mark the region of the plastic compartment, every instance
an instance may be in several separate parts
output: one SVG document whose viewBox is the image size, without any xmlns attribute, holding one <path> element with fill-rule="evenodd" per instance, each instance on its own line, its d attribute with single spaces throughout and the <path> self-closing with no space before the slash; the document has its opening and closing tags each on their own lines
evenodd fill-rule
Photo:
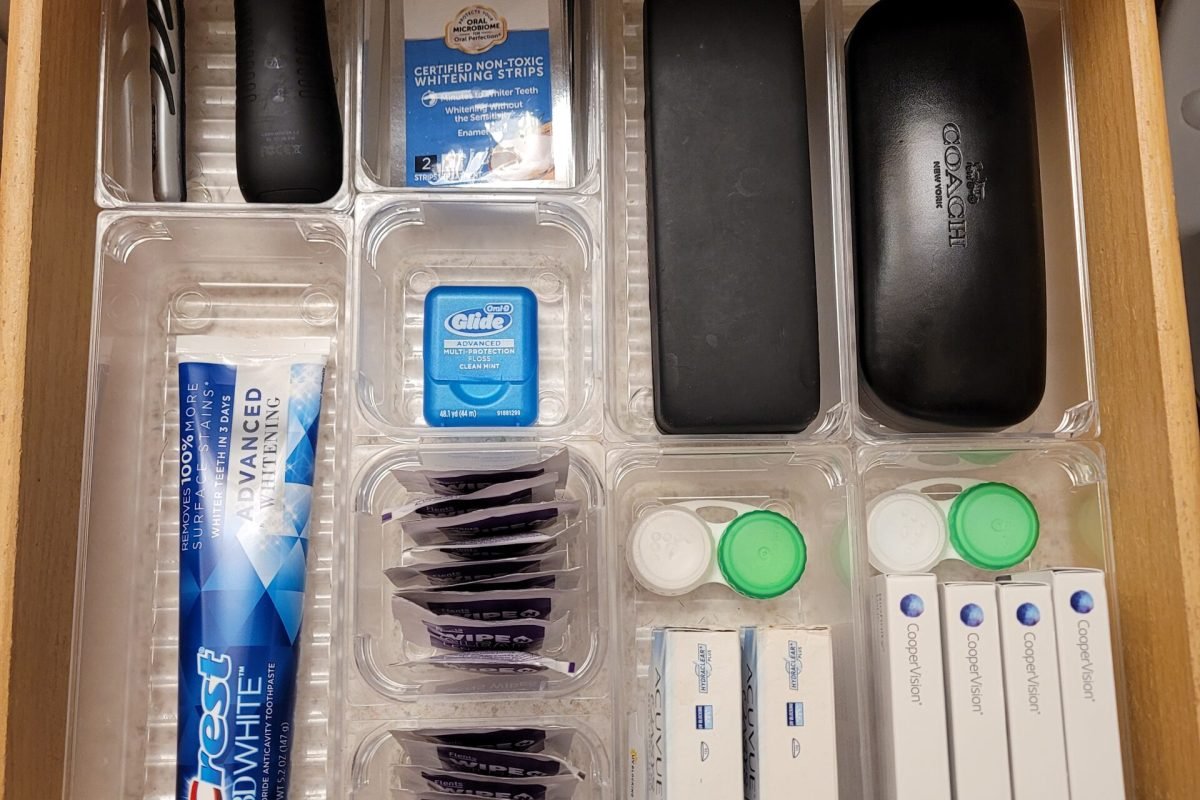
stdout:
<svg viewBox="0 0 1200 800">
<path fill-rule="evenodd" d="M 608 407 L 613 426 L 626 436 L 646 440 L 659 435 L 654 416 L 649 275 L 643 0 L 622 3 L 621 36 L 607 67 L 611 70 L 609 100 L 613 123 L 609 125 L 608 223 L 612 276 L 608 299 L 611 351 L 608 369 Z M 805 59 L 820 345 L 821 404 L 816 419 L 796 439 L 835 440 L 848 436 L 849 366 L 842 363 L 849 330 L 843 281 L 839 279 L 844 223 L 842 189 L 845 178 L 841 157 L 835 61 L 840 39 L 836 34 L 836 7 L 825 0 L 803 0 Z"/>
<path fill-rule="evenodd" d="M 1066 31 L 1067 12 L 1064 0 L 1016 0 L 1025 20 L 1033 75 L 1040 165 L 1047 294 L 1047 386 L 1041 405 L 1027 420 L 993 436 L 1017 438 L 1034 435 L 1070 438 L 1095 436 L 1099 430 L 1082 194 L 1078 154 L 1078 140 L 1072 56 Z M 832 52 L 840 85 L 844 76 L 844 42 L 871 2 L 844 0 L 839 7 L 839 18 L 835 21 L 842 46 Z M 899 439 L 905 437 L 856 409 L 856 432 L 868 439 Z M 853 242 L 850 226 L 850 199 L 847 191 L 840 215 L 848 222 L 841 229 L 846 256 L 849 303 L 853 301 Z M 840 158 L 844 181 L 848 180 L 849 156 L 844 131 L 840 131 Z M 844 87 L 839 85 L 838 108 L 845 109 Z M 952 434 L 932 432 L 924 435 L 945 437 Z M 857 356 L 851 366 L 857 375 Z"/>
<path fill-rule="evenodd" d="M 556 136 L 556 162 L 569 164 L 568 175 L 556 175 L 548 190 L 570 190 L 593 193 L 599 190 L 600 142 L 602 131 L 600 75 L 601 44 L 607 0 L 550 0 L 551 74 L 556 88 L 552 113 L 555 130 L 567 132 L 562 138 Z M 415 191 L 406 182 L 411 159 L 406 148 L 406 114 L 404 76 L 404 26 L 402 2 L 389 0 L 369 0 L 363 7 L 361 48 L 359 54 L 358 106 L 361 120 L 358 130 L 355 175 L 360 192 Z M 447 188 L 448 192 L 502 189 L 506 191 L 547 190 L 547 185 L 508 183 L 491 185 L 484 183 Z"/>
<path fill-rule="evenodd" d="M 990 581 L 1002 575 L 1060 567 L 1092 568 L 1106 571 L 1122 739 L 1127 777 L 1133 774 L 1127 738 L 1128 723 L 1111 531 L 1109 522 L 1105 466 L 1099 447 L 1062 443 L 1005 445 L 999 449 L 984 439 L 956 443 L 892 445 L 861 448 L 858 455 L 863 508 L 868 510 L 879 497 L 906 484 L 937 479 L 923 491 L 932 498 L 955 496 L 963 480 L 1006 483 L 1018 489 L 1032 501 L 1040 517 L 1040 540 L 1029 558 L 1018 567 L 1000 572 L 983 571 L 957 560 L 944 561 L 933 569 L 939 581 Z M 855 526 L 865 535 L 866 525 Z M 866 554 L 865 538 L 859 548 Z M 868 574 L 879 574 L 870 566 Z"/>
<path fill-rule="evenodd" d="M 150 41 L 146 3 L 135 0 L 105 0 L 101 29 L 102 47 L 95 202 L 104 207 L 150 204 L 165 206 L 155 201 L 152 188 L 151 93 L 149 74 Z M 187 149 L 184 171 L 189 204 L 215 204 L 227 207 L 247 207 L 238 186 L 235 159 L 235 41 L 233 0 L 187 1 L 184 21 L 186 62 L 184 100 Z M 340 191 L 320 206 L 276 206 L 299 211 L 316 207 L 346 208 L 351 196 L 350 166 L 353 135 L 350 83 L 357 3 L 326 0 L 331 53 L 341 104 L 343 132 L 343 179 Z"/>
<path fill-rule="evenodd" d="M 384 537 L 380 519 L 382 512 L 403 503 L 408 492 L 389 475 L 393 470 L 418 467 L 457 468 L 470 465 L 478 455 L 508 463 L 525 463 L 547 457 L 557 450 L 557 446 L 459 444 L 442 447 L 402 448 L 362 448 L 354 455 L 359 467 L 353 480 L 345 528 L 352 533 L 343 559 L 347 592 L 344 647 L 357 665 L 357 674 L 348 675 L 348 691 L 352 702 L 367 704 L 381 700 L 407 700 L 425 696 L 471 700 L 513 696 L 528 699 L 580 694 L 597 676 L 603 666 L 607 645 L 607 610 L 610 562 L 605 527 L 605 495 L 600 470 L 583 449 L 573 447 L 565 496 L 583 504 L 578 517 L 584 526 L 568 547 L 568 564 L 584 569 L 577 604 L 572 612 L 562 646 L 539 653 L 577 664 L 576 673 L 570 676 L 551 672 L 497 678 L 445 669 L 442 681 L 418 681 L 407 664 L 414 659 L 440 653 L 425 642 L 406 641 L 390 607 L 394 588 L 383 570 L 399 565 L 403 542 L 397 537 Z"/>
<path fill-rule="evenodd" d="M 328 371 L 314 499 L 303 640 L 300 660 L 292 779 L 294 796 L 325 797 L 330 741 L 332 560 L 334 546 L 335 432 L 341 412 L 338 387 L 344 332 L 349 233 L 336 221 L 320 218 L 228 217 L 160 214 L 150 217 L 108 212 L 100 217 L 91 383 L 77 593 L 77 610 L 65 796 L 94 794 L 95 776 L 104 774 L 108 794 L 128 798 L 174 797 L 178 658 L 178 393 L 174 338 L 184 334 L 334 337 L 335 354 Z"/>
<path fill-rule="evenodd" d="M 568 717 L 542 716 L 532 718 L 524 716 L 514 718 L 498 716 L 446 719 L 440 720 L 428 718 L 398 720 L 359 726 L 365 729 L 351 758 L 350 775 L 345 796 L 353 800 L 388 800 L 393 797 L 396 786 L 393 769 L 406 761 L 401 745 L 390 734 L 396 730 L 433 729 L 473 729 L 506 726 L 545 728 L 572 728 L 576 730 L 568 760 L 585 773 L 586 777 L 577 790 L 573 800 L 606 800 L 615 796 L 608 754 L 601 737 L 593 726 L 595 718 L 573 715 Z"/>
<path fill-rule="evenodd" d="M 614 673 L 620 676 L 614 714 L 616 753 L 628 754 L 643 747 L 651 629 L 662 626 L 736 628 L 747 625 L 829 625 L 834 633 L 839 788 L 843 800 L 869 798 L 871 732 L 865 702 L 868 675 L 860 619 L 857 558 L 847 523 L 856 496 L 850 482 L 851 454 L 840 447 L 800 447 L 794 451 L 747 450 L 667 451 L 644 448 L 613 451 L 610 455 L 611 532 L 619 548 L 613 573 L 617 598 Z M 648 511 L 675 502 L 696 499 L 724 499 L 785 514 L 798 525 L 808 546 L 807 568 L 794 590 L 770 601 L 750 600 L 724 586 L 708 584 L 683 597 L 660 597 L 638 585 L 625 562 L 628 538 L 634 525 Z M 645 777 L 639 766 L 629 764 L 633 800 L 645 797 Z"/>
<path fill-rule="evenodd" d="M 362 219 L 356 309 L 357 323 L 354 372 L 360 406 L 370 426 L 394 438 L 462 436 L 480 432 L 479 428 L 430 428 L 423 419 L 423 315 L 425 295 L 437 285 L 521 286 L 532 290 L 538 299 L 539 369 L 539 418 L 532 428 L 504 430 L 511 436 L 531 431 L 548 436 L 599 433 L 600 322 L 595 306 L 601 294 L 600 254 L 588 217 L 577 206 L 548 201 L 470 202 L 437 201 L 387 204 L 378 207 L 365 201 L 358 206 Z"/>
</svg>

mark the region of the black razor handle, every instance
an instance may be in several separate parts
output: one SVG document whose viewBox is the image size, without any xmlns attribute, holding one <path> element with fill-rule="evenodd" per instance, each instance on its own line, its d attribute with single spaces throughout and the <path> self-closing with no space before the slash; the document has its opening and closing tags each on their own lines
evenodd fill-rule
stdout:
<svg viewBox="0 0 1200 800">
<path fill-rule="evenodd" d="M 237 59 L 236 147 L 238 179 L 244 198 L 251 203 L 319 203 L 330 199 L 341 186 L 343 170 L 342 128 L 323 0 L 235 0 Z"/>
</svg>

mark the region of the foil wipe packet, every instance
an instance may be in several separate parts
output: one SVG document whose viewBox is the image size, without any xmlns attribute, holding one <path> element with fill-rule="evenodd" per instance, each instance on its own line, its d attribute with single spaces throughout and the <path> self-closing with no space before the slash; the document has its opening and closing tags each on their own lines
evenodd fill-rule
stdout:
<svg viewBox="0 0 1200 800">
<path fill-rule="evenodd" d="M 564 516 L 577 514 L 582 506 L 577 500 L 563 500 L 537 503 L 524 503 L 494 508 L 487 508 L 455 516 L 414 519 L 404 522 L 400 518 L 383 516 L 384 534 L 393 534 L 398 530 L 403 533 L 405 541 L 419 546 L 443 542 L 466 541 L 477 537 L 519 533 L 548 527 Z"/>
<path fill-rule="evenodd" d="M 400 590 L 442 587 L 453 587 L 457 585 L 513 576 L 525 573 L 560 571 L 565 567 L 567 554 L 565 550 L 559 550 L 543 555 L 523 556 L 481 561 L 457 561 L 414 564 L 410 566 L 394 567 L 385 570 L 385 575 Z"/>
<path fill-rule="evenodd" d="M 564 661 L 526 652 L 510 650 L 490 650 L 470 652 L 446 653 L 393 665 L 402 666 L 411 673 L 433 675 L 448 670 L 453 670 L 491 676 L 503 675 L 522 676 L 550 672 L 569 676 L 576 673 L 576 662 Z M 526 685 L 519 689 L 528 689 Z"/>
<path fill-rule="evenodd" d="M 440 557 L 461 560 L 493 560 L 545 553 L 567 542 L 583 528 L 583 522 L 577 522 L 552 531 L 535 531 L 477 538 L 467 542 L 449 542 L 413 547 L 405 551 L 402 561 L 402 567 L 419 562 L 428 562 Z"/>
<path fill-rule="evenodd" d="M 420 497 L 401 506 L 384 512 L 382 520 L 386 524 L 394 520 L 403 525 L 424 518 L 447 518 L 482 510 L 520 504 L 551 502 L 555 499 L 559 481 L 556 473 L 548 473 L 540 476 L 494 485 L 466 494 L 451 496 L 433 494 Z"/>
<path fill-rule="evenodd" d="M 463 652 L 484 651 L 522 651 L 554 650 L 562 645 L 570 616 L 565 615 L 551 621 L 535 620 L 485 622 L 434 614 L 411 603 L 395 601 L 393 605 L 393 612 L 402 629 L 406 642 L 425 643 L 438 649 Z"/>
<path fill-rule="evenodd" d="M 469 494 L 498 484 L 530 479 L 549 474 L 556 475 L 556 490 L 565 489 L 570 463 L 570 454 L 565 447 L 546 458 L 531 462 L 517 462 L 504 465 L 482 465 L 478 468 L 445 470 L 418 468 L 400 468 L 392 472 L 393 477 L 409 491 L 449 496 Z M 496 457 L 480 458 L 487 462 Z"/>
<path fill-rule="evenodd" d="M 544 753 L 565 759 L 569 756 L 576 729 L 565 727 L 548 727 L 544 728 L 499 726 L 491 728 L 471 729 L 448 728 L 442 729 L 430 728 L 407 731 L 399 730 L 391 732 L 400 744 L 411 741 L 453 745 L 494 750 L 533 753 Z"/>
<path fill-rule="evenodd" d="M 505 778 L 533 778 L 565 775 L 585 779 L 584 772 L 563 759 L 552 755 L 521 753 L 413 740 L 399 740 L 410 763 L 415 766 Z"/>
<path fill-rule="evenodd" d="M 398 778 L 401 788 L 418 790 L 429 789 L 450 794 L 492 798 L 512 798 L 516 800 L 570 800 L 582 781 L 579 777 L 572 775 L 549 776 L 525 779 L 488 777 L 459 772 L 407 765 L 393 767 L 393 774 Z"/>
<path fill-rule="evenodd" d="M 393 609 L 398 616 L 408 611 L 404 606 L 413 606 L 438 616 L 449 616 L 484 622 L 535 620 L 550 621 L 567 614 L 569 602 L 575 594 L 552 589 L 503 590 L 470 592 L 398 592 L 393 597 Z"/>
</svg>

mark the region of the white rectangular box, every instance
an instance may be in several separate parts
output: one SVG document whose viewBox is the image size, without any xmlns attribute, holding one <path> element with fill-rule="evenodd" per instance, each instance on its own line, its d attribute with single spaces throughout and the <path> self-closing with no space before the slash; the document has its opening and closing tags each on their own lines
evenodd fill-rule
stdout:
<svg viewBox="0 0 1200 800">
<path fill-rule="evenodd" d="M 1005 703 L 996 586 L 991 583 L 943 583 L 940 590 L 952 781 L 955 797 L 973 800 L 1012 800 Z"/>
<path fill-rule="evenodd" d="M 1026 580 L 1048 583 L 1051 587 L 1055 618 L 1069 780 L 1072 796 L 1092 800 L 1123 800 L 1126 796 L 1116 691 L 1116 681 L 1105 576 L 1102 571 L 1085 569 L 1057 569 L 1021 576 Z"/>
<path fill-rule="evenodd" d="M 674 629 L 657 629 L 653 632 L 650 680 L 651 701 L 648 750 L 652 763 L 647 775 L 649 796 L 655 800 L 696 800 L 740 797 L 743 790 L 741 660 L 738 632 L 731 630 Z"/>
<path fill-rule="evenodd" d="M 1069 795 L 1054 615 L 1050 588 L 1047 584 L 1023 582 L 999 582 L 997 590 L 1001 624 L 1000 628 L 1005 680 L 1013 796 L 1015 800 L 1065 800 Z"/>
<path fill-rule="evenodd" d="M 837 800 L 838 778 L 832 632 L 829 627 L 748 627 L 742 629 L 745 799 L 767 800 L 801 794 L 806 800 Z"/>
<path fill-rule="evenodd" d="M 878 704 L 880 716 L 884 797 L 888 800 L 951 800 L 943 670 L 943 663 L 937 583 L 934 575 L 884 575 L 874 579 L 872 613 L 875 646 Z"/>
</svg>

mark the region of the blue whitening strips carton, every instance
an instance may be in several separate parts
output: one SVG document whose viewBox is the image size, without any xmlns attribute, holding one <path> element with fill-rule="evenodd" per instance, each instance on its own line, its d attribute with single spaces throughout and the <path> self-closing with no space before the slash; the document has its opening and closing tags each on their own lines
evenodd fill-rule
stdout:
<svg viewBox="0 0 1200 800">
<path fill-rule="evenodd" d="M 424 417 L 432 427 L 516 427 L 534 425 L 538 415 L 538 367 L 537 300 L 530 290 L 519 287 L 441 286 L 430 291 L 425 302 L 424 353 Z"/>
</svg>

